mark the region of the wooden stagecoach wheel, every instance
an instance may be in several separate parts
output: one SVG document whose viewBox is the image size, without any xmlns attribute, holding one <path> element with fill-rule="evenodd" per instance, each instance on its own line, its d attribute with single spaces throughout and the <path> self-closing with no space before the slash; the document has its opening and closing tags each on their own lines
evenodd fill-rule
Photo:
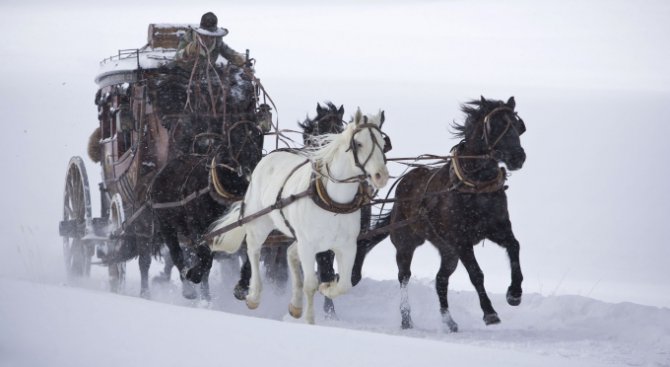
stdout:
<svg viewBox="0 0 670 367">
<path fill-rule="evenodd" d="M 109 228 L 111 234 L 117 233 L 122 226 L 125 220 L 122 201 L 118 193 L 113 196 L 110 207 Z M 125 282 L 126 266 L 125 262 L 112 262 L 108 264 L 108 270 L 110 286 L 110 290 L 113 292 L 118 292 L 122 289 Z M 109 247 L 111 251 L 115 252 L 119 250 L 122 244 L 121 241 L 128 240 L 123 238 L 113 239 Z"/>
<path fill-rule="evenodd" d="M 66 223 L 70 229 L 66 235 L 63 235 L 63 246 L 65 265 L 68 276 L 73 277 L 88 277 L 90 274 L 91 260 L 93 253 L 93 248 L 84 238 L 92 222 L 91 206 L 88 180 L 83 160 L 79 157 L 75 156 L 69 160 L 66 176 L 64 192 L 63 223 Z"/>
</svg>

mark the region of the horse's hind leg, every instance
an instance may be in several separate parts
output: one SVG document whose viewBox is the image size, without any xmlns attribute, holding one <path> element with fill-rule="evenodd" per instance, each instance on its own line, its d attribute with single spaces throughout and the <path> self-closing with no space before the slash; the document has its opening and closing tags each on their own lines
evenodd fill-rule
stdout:
<svg viewBox="0 0 670 367">
<path fill-rule="evenodd" d="M 391 233 L 391 240 L 396 248 L 396 261 L 398 268 L 398 279 L 400 283 L 401 303 L 400 301 L 401 323 L 402 329 L 408 329 L 413 327 L 413 323 L 411 317 L 411 308 L 409 302 L 407 287 L 411 276 L 411 264 L 414 252 L 417 247 L 423 243 L 423 239 L 410 233 L 409 230 L 400 229 Z"/>
<path fill-rule="evenodd" d="M 139 247 L 139 255 L 138 262 L 140 270 L 141 280 L 141 285 L 140 296 L 147 299 L 150 298 L 149 281 L 148 283 L 149 275 L 148 275 L 151 262 L 151 243 L 148 241 L 142 243 Z"/>
<path fill-rule="evenodd" d="M 295 318 L 299 318 L 302 316 L 303 296 L 303 277 L 296 243 L 295 242 L 289 246 L 287 250 L 287 254 L 288 266 L 291 274 L 292 290 L 292 295 L 289 307 L 289 314 Z"/>
<path fill-rule="evenodd" d="M 251 268 L 251 274 L 249 291 L 246 297 L 246 303 L 248 308 L 253 309 L 259 307 L 262 287 L 260 272 L 260 252 L 263 243 L 271 231 L 271 227 L 266 229 L 258 228 L 264 224 L 260 223 L 251 223 L 256 226 L 248 229 L 246 238 L 247 244 L 247 254 Z"/>
<path fill-rule="evenodd" d="M 518 240 L 515 238 L 511 229 L 511 224 L 508 222 L 506 226 L 506 230 L 498 232 L 498 234 L 489 237 L 490 239 L 506 249 L 509 258 L 511 271 L 511 283 L 508 288 L 506 298 L 509 305 L 517 306 L 521 303 L 522 297 L 522 285 L 523 277 L 520 265 L 519 254 L 520 246 Z"/>
<path fill-rule="evenodd" d="M 448 246 L 443 245 L 439 250 L 441 258 L 441 264 L 438 272 L 436 276 L 436 290 L 440 304 L 440 310 L 444 326 L 448 327 L 449 331 L 454 332 L 458 331 L 458 325 L 452 318 L 449 311 L 448 298 L 447 300 L 449 279 L 455 270 L 458 264 L 458 255 L 454 249 Z"/>
<path fill-rule="evenodd" d="M 239 300 L 245 300 L 249 290 L 249 286 L 251 274 L 251 265 L 245 248 L 242 255 L 243 263 L 240 269 L 240 278 L 233 291 L 234 297 Z"/>
<path fill-rule="evenodd" d="M 500 320 L 486 292 L 484 285 L 484 275 L 474 255 L 474 250 L 472 245 L 468 244 L 461 244 L 459 248 L 459 253 L 460 259 L 469 274 L 470 279 L 476 290 L 479 297 L 481 307 L 484 313 L 483 320 L 488 325 L 500 323 Z"/>
</svg>

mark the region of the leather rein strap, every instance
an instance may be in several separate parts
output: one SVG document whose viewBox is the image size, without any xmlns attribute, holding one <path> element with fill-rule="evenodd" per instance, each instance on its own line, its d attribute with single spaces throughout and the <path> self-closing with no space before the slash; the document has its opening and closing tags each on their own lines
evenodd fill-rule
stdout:
<svg viewBox="0 0 670 367">
<path fill-rule="evenodd" d="M 450 180 L 457 181 L 450 190 L 452 190 L 464 193 L 490 193 L 502 190 L 506 187 L 504 184 L 507 177 L 505 169 L 502 167 L 499 168 L 498 175 L 494 179 L 487 181 L 478 181 L 467 178 L 463 171 L 459 159 L 458 152 L 459 144 L 452 149 L 453 156 L 451 160 L 450 171 Z"/>
</svg>

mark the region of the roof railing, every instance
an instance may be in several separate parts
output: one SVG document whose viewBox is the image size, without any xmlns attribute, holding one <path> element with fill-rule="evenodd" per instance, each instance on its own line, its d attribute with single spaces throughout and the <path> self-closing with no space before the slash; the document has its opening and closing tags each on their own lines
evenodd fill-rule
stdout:
<svg viewBox="0 0 670 367">
<path fill-rule="evenodd" d="M 113 55 L 104 59 L 100 61 L 100 65 L 103 65 L 108 62 L 117 61 L 133 58 L 136 58 L 138 69 L 140 65 L 139 60 L 140 51 L 141 52 L 145 49 L 119 49 L 117 55 Z"/>
</svg>

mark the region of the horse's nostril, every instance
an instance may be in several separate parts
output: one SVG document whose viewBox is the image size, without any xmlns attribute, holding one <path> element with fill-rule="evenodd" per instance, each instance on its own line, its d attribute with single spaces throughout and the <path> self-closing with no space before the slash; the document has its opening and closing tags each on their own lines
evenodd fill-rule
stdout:
<svg viewBox="0 0 670 367">
<path fill-rule="evenodd" d="M 380 173 L 376 173 L 375 176 L 375 180 L 379 181 L 381 179 L 381 175 Z"/>
</svg>

